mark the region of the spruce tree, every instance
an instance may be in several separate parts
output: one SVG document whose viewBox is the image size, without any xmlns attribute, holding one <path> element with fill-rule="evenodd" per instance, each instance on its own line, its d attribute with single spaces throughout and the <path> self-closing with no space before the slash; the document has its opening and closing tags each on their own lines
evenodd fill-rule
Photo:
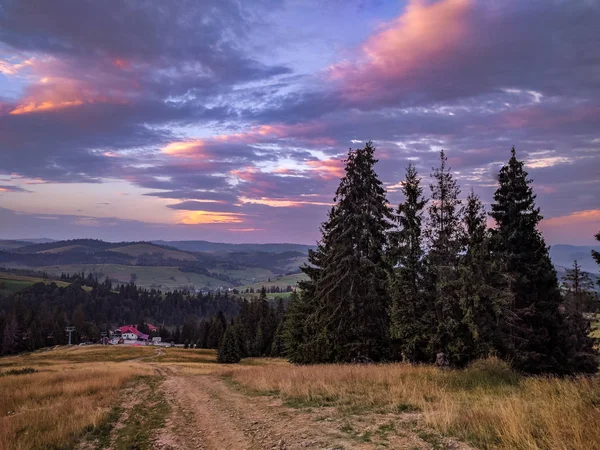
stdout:
<svg viewBox="0 0 600 450">
<path fill-rule="evenodd" d="M 494 232 L 494 249 L 503 260 L 511 280 L 512 303 L 511 308 L 514 319 L 511 323 L 506 356 L 510 358 L 515 368 L 528 373 L 552 373 L 565 374 L 579 370 L 572 362 L 574 347 L 566 344 L 563 328 L 565 324 L 560 309 L 562 300 L 556 273 L 549 256 L 548 249 L 542 236 L 537 227 L 542 218 L 539 208 L 535 204 L 535 196 L 523 162 L 518 160 L 513 146 L 509 161 L 499 170 L 499 186 L 495 193 L 491 216 L 496 220 L 496 228 Z M 573 330 L 574 333 L 580 334 L 582 330 Z"/>
<path fill-rule="evenodd" d="M 464 365 L 469 337 L 463 323 L 463 313 L 460 302 L 459 262 L 464 240 L 463 229 L 461 225 L 463 210 L 459 197 L 460 189 L 447 164 L 447 158 L 443 149 L 440 154 L 440 166 L 432 170 L 431 199 L 429 209 L 429 219 L 425 234 L 428 240 L 429 250 L 427 257 L 429 287 L 433 300 L 434 312 L 429 346 L 430 360 L 434 355 L 442 353 L 451 365 Z"/>
<path fill-rule="evenodd" d="M 241 360 L 240 341 L 238 335 L 238 325 L 227 326 L 223 338 L 218 351 L 217 360 L 220 363 L 237 363 Z"/>
<path fill-rule="evenodd" d="M 298 364 L 306 364 L 312 361 L 313 356 L 310 352 L 310 343 L 314 338 L 314 331 L 310 328 L 309 319 L 316 303 L 314 300 L 314 291 L 313 280 L 310 279 L 299 283 L 299 288 L 304 285 L 311 290 L 307 291 L 302 290 L 301 296 L 296 293 L 291 295 L 284 324 L 283 335 L 284 355 L 292 362 Z M 302 269 L 304 270 L 311 269 L 308 265 Z M 309 262 L 312 259 L 309 250 Z"/>
<path fill-rule="evenodd" d="M 587 273 L 581 271 L 581 267 L 574 261 L 573 269 L 567 269 L 564 284 L 564 298 L 563 311 L 565 323 L 561 331 L 567 346 L 569 358 L 569 363 L 573 372 L 588 373 L 595 373 L 598 368 L 598 354 L 594 347 L 598 340 L 590 337 L 591 327 L 590 320 L 584 315 L 584 311 L 589 310 L 593 311 L 597 299 L 593 289 L 593 282 Z"/>
<path fill-rule="evenodd" d="M 423 210 L 426 203 L 416 167 L 412 163 L 407 167 L 404 181 L 401 188 L 404 200 L 398 207 L 394 219 L 395 228 L 389 233 L 389 248 L 388 253 L 393 269 L 390 278 L 391 295 L 390 312 L 390 334 L 397 359 L 401 354 L 405 361 L 418 362 L 427 360 L 427 346 L 431 328 L 431 302 L 424 288 L 424 253 L 422 239 Z"/>
<path fill-rule="evenodd" d="M 465 351 L 462 359 L 465 363 L 472 359 L 485 357 L 497 350 L 502 348 L 504 341 L 503 336 L 506 331 L 505 323 L 509 322 L 508 308 L 510 304 L 509 282 L 502 265 L 502 261 L 497 259 L 491 250 L 490 239 L 490 234 L 486 226 L 486 214 L 482 203 L 478 196 L 472 191 L 467 198 L 463 220 L 465 236 L 464 252 L 460 258 L 460 301 L 462 312 L 462 326 L 467 326 Z"/>
<path fill-rule="evenodd" d="M 328 221 L 322 225 L 323 236 L 318 251 L 312 253 L 310 262 L 317 267 L 304 268 L 311 279 L 305 284 L 307 290 L 302 296 L 301 304 L 290 308 L 290 313 L 302 315 L 302 335 L 300 345 L 288 345 L 291 361 L 310 363 L 327 362 L 345 362 L 361 360 L 381 360 L 387 356 L 388 308 L 387 277 L 388 267 L 384 257 L 387 231 L 390 227 L 391 214 L 382 184 L 373 169 L 376 162 L 373 145 L 369 141 L 364 148 L 349 152 L 346 162 L 345 175 L 341 180 L 334 199 L 336 204 L 330 212 Z"/>
<path fill-rule="evenodd" d="M 593 286 L 593 282 L 588 273 L 581 270 L 581 267 L 575 259 L 572 268 L 566 270 L 566 274 L 564 278 L 563 285 L 565 292 L 566 301 L 570 308 L 582 312 L 595 312 L 597 300 Z"/>
</svg>

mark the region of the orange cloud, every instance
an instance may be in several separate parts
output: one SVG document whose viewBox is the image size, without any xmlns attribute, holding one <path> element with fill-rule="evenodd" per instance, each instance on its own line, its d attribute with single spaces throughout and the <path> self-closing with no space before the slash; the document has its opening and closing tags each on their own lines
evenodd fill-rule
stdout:
<svg viewBox="0 0 600 450">
<path fill-rule="evenodd" d="M 0 192 L 8 192 L 8 190 L 9 189 L 5 188 L 0 187 Z"/>
<path fill-rule="evenodd" d="M 192 140 L 173 142 L 162 148 L 161 152 L 168 155 L 177 156 L 206 156 L 206 153 L 202 153 L 202 149 L 205 145 L 205 142 L 200 139 L 196 139 Z"/>
<path fill-rule="evenodd" d="M 318 172 L 323 178 L 328 179 L 334 179 L 343 177 L 345 172 L 344 167 L 343 161 L 336 159 L 330 159 L 326 160 L 320 160 L 308 161 L 307 164 L 311 170 Z"/>
<path fill-rule="evenodd" d="M 449 60 L 457 44 L 468 38 L 468 14 L 473 4 L 473 0 L 441 0 L 433 3 L 423 0 L 411 0 L 403 14 L 388 24 L 380 31 L 368 39 L 360 49 L 364 59 L 363 63 L 346 62 L 330 67 L 328 74 L 331 78 L 343 82 L 343 92 L 350 98 L 363 98 L 383 89 L 381 82 L 400 81 L 405 84 L 418 81 L 420 73 L 435 69 L 436 62 Z"/>
<path fill-rule="evenodd" d="M 583 224 L 588 223 L 596 224 L 596 223 L 600 224 L 600 209 L 596 209 L 592 210 L 588 210 L 576 212 L 570 214 L 565 216 L 561 216 L 548 219 L 545 219 L 543 222 L 544 226 L 554 226 L 552 227 L 571 226 L 577 224 Z"/>
<path fill-rule="evenodd" d="M 600 230 L 600 209 L 587 210 L 575 212 L 567 215 L 542 220 L 540 224 L 540 228 L 543 232 L 545 237 L 549 242 L 588 245 L 593 240 L 593 236 Z"/>
<path fill-rule="evenodd" d="M 249 232 L 260 231 L 264 231 L 264 229 L 258 228 L 228 228 L 227 231 L 236 232 Z"/>
<path fill-rule="evenodd" d="M 128 79 L 115 77 L 107 79 L 98 76 L 74 78 L 72 74 L 74 73 L 67 60 L 64 61 L 53 57 L 45 57 L 36 59 L 30 59 L 20 64 L 7 66 L 7 63 L 0 63 L 0 72 L 14 72 L 26 66 L 31 67 L 31 83 L 26 89 L 26 94 L 19 103 L 10 113 L 14 115 L 53 111 L 80 106 L 91 103 L 106 103 L 123 104 L 128 103 L 130 97 L 136 93 L 135 83 Z"/>
<path fill-rule="evenodd" d="M 233 170 L 229 173 L 243 181 L 252 182 L 256 180 L 256 174 L 260 172 L 258 168 L 251 166 L 240 169 Z"/>
<path fill-rule="evenodd" d="M 30 103 L 20 105 L 11 111 L 10 114 L 15 115 L 31 113 L 45 111 L 56 110 L 74 106 L 78 106 L 83 104 L 83 100 L 75 100 L 71 101 L 67 101 L 57 102 L 47 101 L 39 103 L 30 102 Z"/>
<path fill-rule="evenodd" d="M 242 203 L 253 204 L 257 204 L 264 205 L 272 207 L 297 207 L 305 205 L 330 206 L 333 204 L 331 203 L 322 202 L 302 201 L 291 200 L 277 199 L 273 199 L 265 197 L 256 198 L 240 197 L 239 199 Z"/>
<path fill-rule="evenodd" d="M 210 224 L 242 223 L 244 214 L 223 212 L 197 211 L 183 211 L 178 214 L 178 223 L 189 225 Z"/>
</svg>

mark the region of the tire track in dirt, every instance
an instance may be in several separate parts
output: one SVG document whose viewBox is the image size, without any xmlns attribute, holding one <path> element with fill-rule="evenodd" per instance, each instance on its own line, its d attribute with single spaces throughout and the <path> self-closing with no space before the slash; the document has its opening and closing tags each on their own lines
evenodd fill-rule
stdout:
<svg viewBox="0 0 600 450">
<path fill-rule="evenodd" d="M 435 447 L 423 440 L 407 427 L 402 427 L 401 423 L 407 421 L 400 416 L 380 415 L 358 416 L 354 421 L 347 417 L 339 417 L 333 408 L 319 408 L 314 413 L 287 407 L 277 398 L 245 395 L 229 386 L 217 375 L 177 375 L 161 372 L 166 378 L 162 385 L 164 395 L 171 407 L 171 413 L 165 424 L 165 429 L 158 434 L 155 441 L 156 448 L 166 450 L 185 450 L 189 449 L 218 450 L 230 449 L 234 450 L 275 449 L 297 450 L 304 449 L 336 449 L 357 450 L 382 448 L 401 449 L 430 449 Z M 343 425 L 352 422 L 353 427 L 369 428 L 375 440 L 361 438 L 342 431 Z M 376 436 L 378 425 L 390 422 L 394 421 L 402 428 L 382 438 Z M 470 447 L 447 441 L 438 448 L 468 449 Z"/>
</svg>

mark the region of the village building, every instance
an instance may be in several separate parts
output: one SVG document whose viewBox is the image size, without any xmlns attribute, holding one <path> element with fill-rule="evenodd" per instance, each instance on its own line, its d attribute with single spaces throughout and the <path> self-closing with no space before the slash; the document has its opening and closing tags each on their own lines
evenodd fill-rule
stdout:
<svg viewBox="0 0 600 450">
<path fill-rule="evenodd" d="M 135 343 L 142 343 L 147 344 L 150 336 L 138 330 L 136 325 L 130 324 L 132 325 L 124 325 L 114 330 L 112 334 L 113 338 L 117 340 L 118 343 L 124 343 L 128 344 Z M 151 332 L 155 332 L 157 328 L 151 324 L 146 324 Z"/>
</svg>

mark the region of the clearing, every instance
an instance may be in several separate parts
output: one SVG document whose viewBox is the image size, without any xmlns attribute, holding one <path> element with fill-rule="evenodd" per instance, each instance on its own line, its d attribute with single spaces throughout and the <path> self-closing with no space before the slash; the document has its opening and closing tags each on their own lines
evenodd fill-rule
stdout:
<svg viewBox="0 0 600 450">
<path fill-rule="evenodd" d="M 0 358 L 0 448 L 9 450 L 75 448 L 82 449 L 213 449 L 497 449 L 595 449 L 600 441 L 600 429 L 591 425 L 600 421 L 599 377 L 569 380 L 519 377 L 495 359 L 485 361 L 463 371 L 442 371 L 432 367 L 395 364 L 296 367 L 278 359 L 248 359 L 237 365 L 217 365 L 213 350 L 170 348 L 108 346 L 62 347 L 17 356 Z"/>
</svg>

